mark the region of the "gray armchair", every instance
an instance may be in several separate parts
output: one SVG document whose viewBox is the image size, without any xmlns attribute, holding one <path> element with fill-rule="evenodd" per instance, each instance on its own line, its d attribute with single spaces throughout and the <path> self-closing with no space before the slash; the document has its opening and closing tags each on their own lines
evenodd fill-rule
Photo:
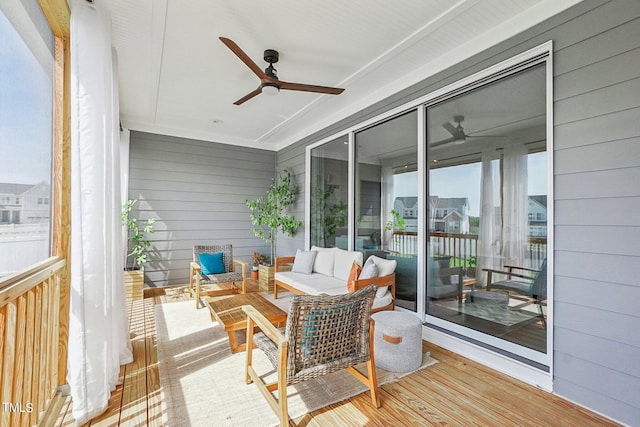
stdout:
<svg viewBox="0 0 640 427">
<path fill-rule="evenodd" d="M 541 318 L 545 321 L 542 304 L 547 298 L 547 261 L 545 258 L 539 270 L 522 267 L 508 265 L 504 267 L 506 271 L 491 269 L 483 269 L 487 274 L 487 290 L 502 290 L 529 298 L 535 304 L 537 304 Z M 506 276 L 506 279 L 494 281 L 496 275 L 502 276 Z"/>
<path fill-rule="evenodd" d="M 223 245 L 196 245 L 193 249 L 193 260 L 190 265 L 190 277 L 189 290 L 191 295 L 195 297 L 196 303 L 196 308 L 200 307 L 200 296 L 222 295 L 233 293 L 246 293 L 246 274 L 248 262 L 233 259 L 232 244 L 225 244 Z M 200 254 L 216 254 L 222 253 L 224 272 L 216 274 L 211 274 L 203 275 L 200 260 Z M 236 264 L 240 267 L 240 271 L 236 271 Z"/>
</svg>

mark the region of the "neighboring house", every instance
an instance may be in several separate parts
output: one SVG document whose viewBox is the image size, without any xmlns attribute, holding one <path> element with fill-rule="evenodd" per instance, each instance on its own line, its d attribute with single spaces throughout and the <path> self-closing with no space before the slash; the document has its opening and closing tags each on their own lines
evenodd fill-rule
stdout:
<svg viewBox="0 0 640 427">
<path fill-rule="evenodd" d="M 430 228 L 434 231 L 440 232 L 465 234 L 469 233 L 470 228 L 469 223 L 469 203 L 468 198 L 443 198 L 436 196 L 431 196 L 429 199 Z"/>
<path fill-rule="evenodd" d="M 528 235 L 533 236 L 546 237 L 547 233 L 547 199 L 546 195 L 535 195 L 533 196 L 529 196 L 528 207 L 528 218 L 529 230 Z"/>
<path fill-rule="evenodd" d="M 50 209 L 50 185 L 44 182 L 35 185 L 29 184 L 0 183 L 0 224 L 22 224 L 48 222 L 51 216 Z"/>
<path fill-rule="evenodd" d="M 405 221 L 405 231 L 413 232 L 417 232 L 418 208 L 418 198 L 415 196 L 407 196 L 403 197 L 396 197 L 394 201 L 394 208 L 400 215 Z"/>
</svg>

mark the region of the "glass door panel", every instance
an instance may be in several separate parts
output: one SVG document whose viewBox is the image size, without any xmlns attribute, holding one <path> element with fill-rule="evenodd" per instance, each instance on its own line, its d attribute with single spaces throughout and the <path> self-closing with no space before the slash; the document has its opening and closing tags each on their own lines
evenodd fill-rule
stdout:
<svg viewBox="0 0 640 427">
<path fill-rule="evenodd" d="M 311 150 L 311 170 L 310 175 L 311 179 L 310 198 L 310 242 L 311 246 L 328 247 L 339 247 L 347 250 L 348 244 L 347 216 L 348 212 L 348 136 L 342 136 L 331 142 L 322 145 Z"/>
<path fill-rule="evenodd" d="M 539 64 L 427 107 L 428 210 L 427 215 L 427 314 L 541 353 L 547 353 L 546 292 L 547 220 L 546 91 L 546 64 Z"/>
<path fill-rule="evenodd" d="M 415 311 L 417 298 L 417 250 L 418 184 L 417 161 L 417 111 L 413 110 L 355 134 L 356 153 L 354 249 L 362 252 L 365 262 L 372 255 L 397 261 L 396 274 L 396 305 Z"/>
</svg>

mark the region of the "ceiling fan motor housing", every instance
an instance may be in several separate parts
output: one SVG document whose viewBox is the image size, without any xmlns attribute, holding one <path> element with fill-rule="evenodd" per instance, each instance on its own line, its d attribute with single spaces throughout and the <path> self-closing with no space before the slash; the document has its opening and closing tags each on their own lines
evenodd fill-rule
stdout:
<svg viewBox="0 0 640 427">
<path fill-rule="evenodd" d="M 264 60 L 270 64 L 277 63 L 279 59 L 279 55 L 278 51 L 270 49 L 268 49 L 264 51 Z"/>
</svg>

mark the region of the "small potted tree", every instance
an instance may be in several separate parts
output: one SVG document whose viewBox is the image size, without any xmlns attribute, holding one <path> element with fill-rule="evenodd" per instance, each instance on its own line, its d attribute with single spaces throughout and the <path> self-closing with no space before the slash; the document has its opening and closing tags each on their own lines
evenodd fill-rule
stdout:
<svg viewBox="0 0 640 427">
<path fill-rule="evenodd" d="M 135 299 L 142 299 L 143 295 L 144 277 L 144 265 L 148 259 L 146 250 L 151 244 L 146 235 L 154 233 L 153 226 L 155 222 L 155 218 L 150 218 L 139 223 L 137 218 L 133 218 L 131 214 L 133 207 L 137 200 L 129 200 L 123 205 L 122 214 L 122 223 L 127 229 L 127 253 L 124 271 L 125 288 L 127 297 Z"/>
<path fill-rule="evenodd" d="M 302 225 L 302 221 L 296 220 L 294 216 L 288 213 L 288 209 L 297 201 L 298 187 L 293 178 L 292 172 L 286 169 L 274 179 L 265 196 L 252 201 L 246 199 L 245 203 L 251 212 L 250 216 L 253 234 L 270 244 L 270 262 L 275 261 L 276 251 L 276 239 L 278 231 L 292 237 L 298 228 Z M 260 289 L 264 291 L 271 291 L 273 286 L 273 266 L 260 265 L 259 284 Z"/>
</svg>

